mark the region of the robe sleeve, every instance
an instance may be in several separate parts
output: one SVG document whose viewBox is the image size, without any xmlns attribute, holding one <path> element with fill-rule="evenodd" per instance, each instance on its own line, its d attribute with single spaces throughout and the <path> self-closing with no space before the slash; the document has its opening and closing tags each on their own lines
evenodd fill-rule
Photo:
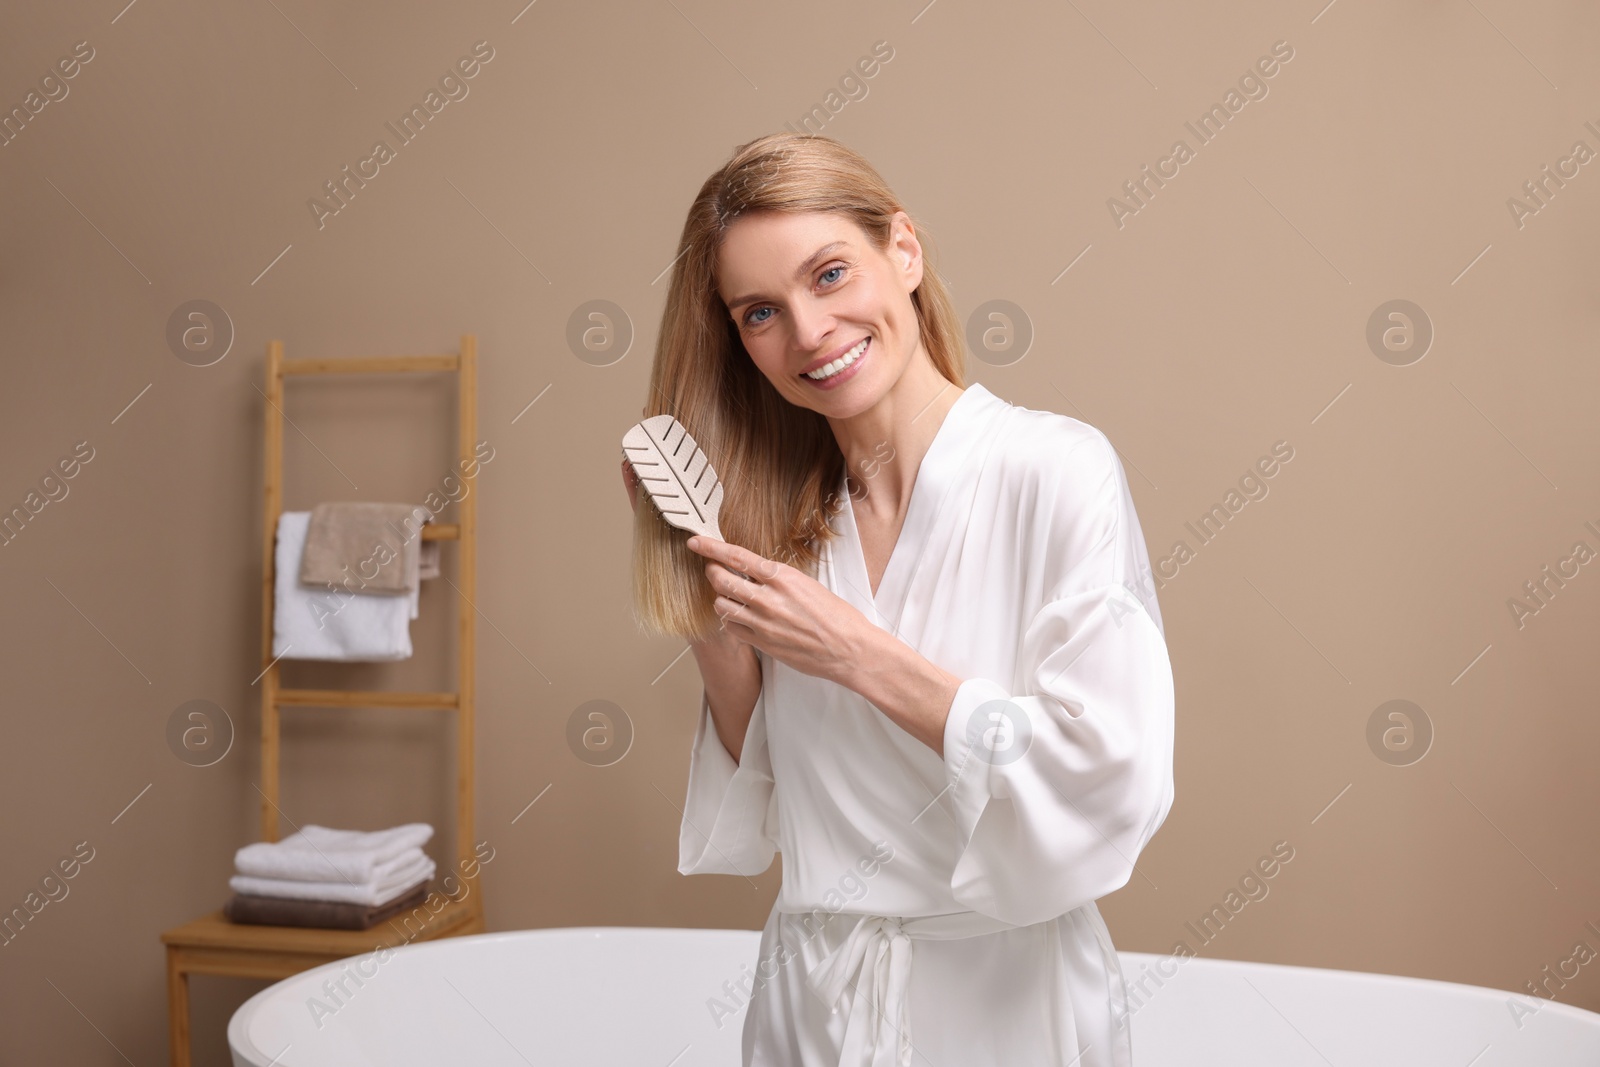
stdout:
<svg viewBox="0 0 1600 1067">
<path fill-rule="evenodd" d="M 735 761 L 722 743 L 714 725 L 707 697 L 702 689 L 700 717 L 692 745 L 688 788 L 681 825 L 679 871 L 683 874 L 758 874 L 770 867 L 777 848 L 777 809 L 765 716 L 767 665 L 763 663 L 763 685 L 754 706 L 739 760 Z"/>
<path fill-rule="evenodd" d="M 1128 883 L 1141 850 L 1165 819 L 1173 800 L 1174 684 L 1143 538 L 1119 459 L 1104 436 L 1096 431 L 1041 479 L 1037 540 L 1030 557 L 1043 573 L 1042 606 L 1023 620 L 1014 692 L 999 680 L 973 676 L 959 685 L 943 734 L 947 782 L 961 849 L 952 878 L 953 896 L 969 908 L 1020 926 L 1041 922 L 1096 900 Z"/>
</svg>

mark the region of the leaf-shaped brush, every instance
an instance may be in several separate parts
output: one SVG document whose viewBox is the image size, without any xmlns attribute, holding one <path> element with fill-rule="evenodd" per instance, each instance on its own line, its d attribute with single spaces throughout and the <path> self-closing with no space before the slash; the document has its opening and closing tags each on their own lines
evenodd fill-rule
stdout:
<svg viewBox="0 0 1600 1067">
<path fill-rule="evenodd" d="M 656 509 L 668 523 L 683 530 L 723 540 L 717 521 L 724 489 L 708 458 L 681 423 L 667 413 L 642 420 L 629 430 L 622 440 L 623 452 Z"/>
</svg>

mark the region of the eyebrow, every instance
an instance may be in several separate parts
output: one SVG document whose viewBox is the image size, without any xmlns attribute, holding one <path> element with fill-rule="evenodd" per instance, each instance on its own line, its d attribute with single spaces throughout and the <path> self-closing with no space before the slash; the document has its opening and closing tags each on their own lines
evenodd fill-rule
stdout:
<svg viewBox="0 0 1600 1067">
<path fill-rule="evenodd" d="M 835 252 L 848 245 L 848 241 L 834 241 L 818 249 L 799 266 L 795 272 L 794 277 L 798 281 L 810 274 L 822 261 Z M 748 294 L 726 304 L 730 310 L 761 298 L 759 294 Z"/>
</svg>

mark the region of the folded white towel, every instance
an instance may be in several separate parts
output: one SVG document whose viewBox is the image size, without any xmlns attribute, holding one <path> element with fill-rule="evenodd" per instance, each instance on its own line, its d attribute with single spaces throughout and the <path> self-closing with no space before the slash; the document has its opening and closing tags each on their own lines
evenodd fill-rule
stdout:
<svg viewBox="0 0 1600 1067">
<path fill-rule="evenodd" d="M 413 656 L 408 621 L 418 615 L 419 583 L 407 595 L 348 593 L 342 588 L 320 590 L 299 584 L 298 578 L 311 512 L 285 512 L 279 515 L 275 548 L 275 591 L 273 656 L 294 659 L 352 661 L 358 662 L 403 660 Z"/>
<path fill-rule="evenodd" d="M 418 858 L 401 869 L 391 871 L 384 880 L 356 884 L 275 879 L 236 875 L 230 878 L 230 887 L 238 893 L 292 899 L 322 900 L 378 906 L 393 900 L 424 879 L 431 880 L 437 870 L 434 861 L 419 851 Z"/>
<path fill-rule="evenodd" d="M 241 875 L 295 881 L 316 881 L 346 883 L 364 883 L 372 881 L 380 867 L 417 849 L 431 839 L 434 831 L 431 825 L 418 822 L 372 832 L 332 829 L 311 823 L 277 843 L 256 842 L 236 850 L 236 873 Z"/>
</svg>

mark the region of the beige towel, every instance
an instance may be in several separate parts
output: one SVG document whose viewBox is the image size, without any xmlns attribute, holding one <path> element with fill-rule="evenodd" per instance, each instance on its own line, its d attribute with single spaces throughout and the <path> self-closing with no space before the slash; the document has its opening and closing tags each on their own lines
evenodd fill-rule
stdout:
<svg viewBox="0 0 1600 1067">
<path fill-rule="evenodd" d="M 391 902 L 376 906 L 360 904 L 269 897 L 232 893 L 223 908 L 225 917 L 232 923 L 365 930 L 412 907 L 420 906 L 428 895 L 428 882 L 419 882 L 416 886 Z"/>
<path fill-rule="evenodd" d="M 334 586 L 368 594 L 402 594 L 417 589 L 422 525 L 433 518 L 430 509 L 420 505 L 362 502 L 317 503 L 311 514 L 299 575 L 301 583 L 319 587 Z"/>
<path fill-rule="evenodd" d="M 419 579 L 425 579 L 436 578 L 440 576 L 440 565 L 441 541 L 426 541 L 421 544 L 418 574 Z"/>
</svg>

